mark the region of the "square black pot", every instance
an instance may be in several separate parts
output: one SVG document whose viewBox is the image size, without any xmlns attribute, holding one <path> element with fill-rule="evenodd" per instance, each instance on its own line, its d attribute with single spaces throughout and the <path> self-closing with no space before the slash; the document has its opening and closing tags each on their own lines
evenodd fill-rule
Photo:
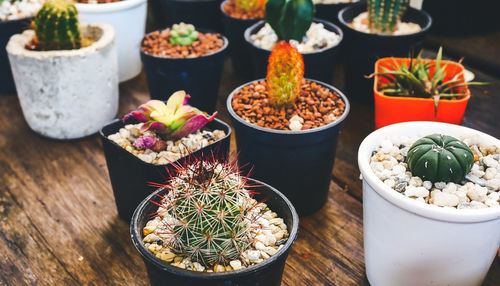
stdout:
<svg viewBox="0 0 500 286">
<path fill-rule="evenodd" d="M 115 120 L 103 127 L 100 131 L 105 156 L 119 217 L 129 223 L 136 207 L 149 195 L 157 188 L 148 186 L 148 182 L 163 183 L 168 179 L 168 171 L 173 169 L 172 164 L 157 165 L 145 162 L 123 148 L 113 141 L 107 138 L 108 136 L 117 132 L 125 125 L 120 118 Z M 230 126 L 221 120 L 216 119 L 207 124 L 202 130 L 222 130 L 226 133 L 225 137 L 199 150 L 192 153 L 192 156 L 211 155 L 212 152 L 215 155 L 223 158 L 229 154 L 231 131 Z M 180 163 L 181 158 L 175 162 Z"/>
</svg>

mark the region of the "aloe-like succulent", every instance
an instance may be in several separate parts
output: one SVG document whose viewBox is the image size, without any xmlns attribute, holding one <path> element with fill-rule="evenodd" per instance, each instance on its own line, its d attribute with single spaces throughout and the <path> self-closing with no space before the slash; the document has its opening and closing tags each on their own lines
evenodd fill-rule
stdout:
<svg viewBox="0 0 500 286">
<path fill-rule="evenodd" d="M 134 111 L 123 117 L 123 121 L 133 118 L 143 123 L 140 130 L 143 133 L 147 131 L 154 132 L 164 139 L 177 140 L 200 129 L 215 118 L 217 111 L 211 116 L 187 104 L 190 97 L 183 91 L 178 91 L 170 96 L 166 103 L 159 100 L 152 100 L 140 106 L 138 111 Z"/>
<path fill-rule="evenodd" d="M 64 50 L 79 49 L 82 45 L 82 41 L 80 33 L 78 18 L 78 12 L 74 4 L 71 0 L 47 0 L 36 14 L 33 24 L 38 42 L 41 50 Z"/>
<path fill-rule="evenodd" d="M 182 22 L 181 23 L 173 25 L 170 34 L 170 38 L 169 40 L 171 44 L 181 45 L 182 46 L 186 46 L 191 44 L 198 39 L 198 33 L 195 29 L 195 27 L 191 24 L 186 24 Z"/>
<path fill-rule="evenodd" d="M 408 152 L 407 159 L 408 168 L 414 176 L 418 176 L 423 180 L 428 180 L 432 182 L 453 182 L 458 183 L 464 179 L 471 169 L 474 162 L 474 155 L 468 146 L 461 141 L 451 136 L 437 134 L 433 134 L 424 137 L 416 141 L 410 148 Z"/>
<path fill-rule="evenodd" d="M 217 159 L 197 160 L 183 164 L 176 165 L 176 173 L 167 185 L 157 184 L 152 184 L 169 190 L 162 198 L 161 203 L 155 203 L 160 207 L 158 213 L 162 218 L 169 217 L 162 220 L 166 230 L 166 235 L 171 238 L 164 241 L 174 252 L 181 256 L 188 256 L 194 262 L 210 267 L 216 264 L 226 265 L 232 260 L 238 259 L 254 240 L 258 227 L 254 223 L 259 216 L 259 203 L 251 198 L 252 193 L 245 177 L 241 176 L 235 162 L 224 162 Z"/>
<path fill-rule="evenodd" d="M 315 11 L 315 7 L 312 0 L 268 0 L 266 4 L 265 20 L 270 25 L 277 35 L 279 40 L 289 41 L 290 40 L 302 41 L 304 36 L 308 30 L 313 20 Z"/>
<path fill-rule="evenodd" d="M 438 108 L 439 100 L 443 98 L 452 99 L 467 95 L 458 89 L 463 86 L 480 85 L 485 85 L 489 83 L 481 82 L 465 82 L 461 73 L 457 73 L 451 77 L 448 76 L 446 71 L 448 63 L 442 65 L 442 48 L 440 48 L 437 54 L 434 65 L 431 59 L 421 59 L 421 51 L 416 58 L 411 58 L 408 64 L 404 63 L 400 64 L 394 59 L 393 64 L 388 67 L 382 67 L 382 72 L 373 74 L 367 77 L 380 76 L 386 79 L 386 82 L 382 82 L 378 88 L 380 92 L 386 95 L 391 96 L 430 98 L 434 99 L 436 114 Z"/>
<path fill-rule="evenodd" d="M 401 21 L 401 18 L 407 9 L 409 4 L 409 0 L 367 0 L 368 8 L 368 13 L 369 27 L 371 32 L 376 33 L 380 33 L 384 34 L 391 33 L 396 29 L 397 23 Z"/>
</svg>

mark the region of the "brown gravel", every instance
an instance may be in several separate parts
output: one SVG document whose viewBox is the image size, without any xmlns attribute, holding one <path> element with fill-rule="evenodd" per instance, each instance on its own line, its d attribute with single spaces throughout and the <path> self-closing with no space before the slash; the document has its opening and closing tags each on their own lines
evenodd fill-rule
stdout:
<svg viewBox="0 0 500 286">
<path fill-rule="evenodd" d="M 224 40 L 220 34 L 204 33 L 199 32 L 198 40 L 193 42 L 191 45 L 184 46 L 172 44 L 169 42 L 170 34 L 170 29 L 166 29 L 162 31 L 156 31 L 146 35 L 142 45 L 142 50 L 147 53 L 152 55 L 171 58 L 192 58 L 210 54 L 219 50 L 224 46 Z"/>
<path fill-rule="evenodd" d="M 249 19 L 263 19 L 265 15 L 265 9 L 250 11 L 246 11 L 236 6 L 235 2 L 236 1 L 232 0 L 227 2 L 224 6 L 224 12 L 228 15 L 233 18 L 244 19 L 244 20 Z"/>
<path fill-rule="evenodd" d="M 302 130 L 314 128 L 330 123 L 338 119 L 344 112 L 345 108 L 345 104 L 339 95 L 322 86 L 310 81 L 304 81 L 301 88 L 301 91 L 293 108 L 286 108 L 277 109 L 270 106 L 268 102 L 267 86 L 265 81 L 259 81 L 246 86 L 240 90 L 235 94 L 232 102 L 232 106 L 236 113 L 245 120 L 258 126 L 281 130 L 289 130 L 289 119 L 296 115 L 304 119 Z"/>
</svg>

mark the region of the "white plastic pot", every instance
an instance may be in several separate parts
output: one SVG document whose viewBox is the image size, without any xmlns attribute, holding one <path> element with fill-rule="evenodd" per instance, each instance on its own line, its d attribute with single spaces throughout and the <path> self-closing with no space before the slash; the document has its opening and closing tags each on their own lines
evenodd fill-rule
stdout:
<svg viewBox="0 0 500 286">
<path fill-rule="evenodd" d="M 24 48 L 34 38 L 34 30 L 28 30 L 11 37 L 6 47 L 19 99 L 24 116 L 30 128 L 44 136 L 59 139 L 75 139 L 96 133 L 101 127 L 115 117 L 118 109 L 118 78 L 117 57 L 114 39 L 114 31 L 112 26 L 105 24 L 96 24 L 92 25 L 82 24 L 80 28 L 83 35 L 87 35 L 97 40 L 89 46 L 74 50 L 35 51 Z"/>
<path fill-rule="evenodd" d="M 367 277 L 372 286 L 448 285 L 462 286 L 480 285 L 485 277 L 500 245 L 500 208 L 478 209 L 450 209 L 426 204 L 407 197 L 386 186 L 374 173 L 369 165 L 370 156 L 383 140 L 395 136 L 423 136 L 435 133 L 450 135 L 458 138 L 471 135 L 485 143 L 500 146 L 500 141 L 491 136 L 472 129 L 456 125 L 432 122 L 407 122 L 387 126 L 372 133 L 361 143 L 358 154 L 358 163 L 363 179 L 364 246 Z"/>
<path fill-rule="evenodd" d="M 140 45 L 145 32 L 147 9 L 147 0 L 124 0 L 116 2 L 99 4 L 85 4 L 77 3 L 75 4 L 79 13 L 79 18 L 82 22 L 91 23 L 108 23 L 114 27 L 116 34 L 116 42 L 118 54 L 119 78 L 120 82 L 128 80 L 136 76 L 141 72 L 142 66 L 140 58 Z"/>
</svg>

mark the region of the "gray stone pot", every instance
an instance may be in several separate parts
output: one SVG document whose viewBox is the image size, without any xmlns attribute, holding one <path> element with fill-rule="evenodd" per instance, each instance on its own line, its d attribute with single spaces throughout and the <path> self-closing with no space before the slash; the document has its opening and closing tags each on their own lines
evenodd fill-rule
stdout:
<svg viewBox="0 0 500 286">
<path fill-rule="evenodd" d="M 57 139 L 74 139 L 90 135 L 97 132 L 104 125 L 116 116 L 118 108 L 118 77 L 117 54 L 114 42 L 115 34 L 114 30 L 109 24 L 81 24 L 81 34 L 97 40 L 91 45 L 77 50 L 45 51 L 34 51 L 25 49 L 25 45 L 31 41 L 35 33 L 32 29 L 12 36 L 6 47 L 16 87 L 24 116 L 31 129 L 44 136 Z"/>
</svg>

